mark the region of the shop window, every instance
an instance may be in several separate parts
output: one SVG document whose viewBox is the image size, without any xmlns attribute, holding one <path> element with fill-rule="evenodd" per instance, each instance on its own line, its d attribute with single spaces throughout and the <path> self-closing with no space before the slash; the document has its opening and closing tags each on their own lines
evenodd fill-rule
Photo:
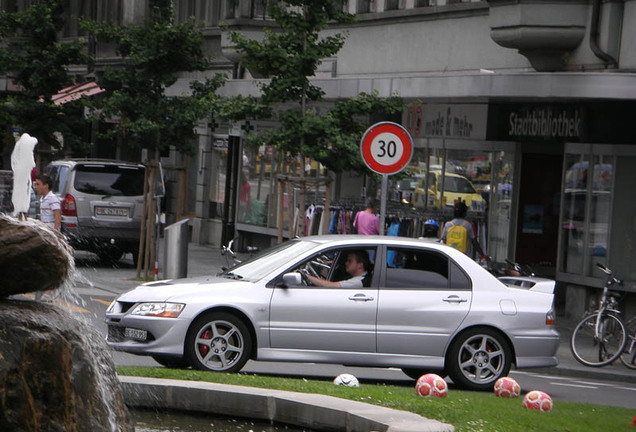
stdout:
<svg viewBox="0 0 636 432">
<path fill-rule="evenodd" d="M 371 0 L 358 0 L 357 14 L 358 13 L 367 13 L 371 12 Z"/>
<path fill-rule="evenodd" d="M 621 156 L 616 159 L 616 177 L 614 181 L 614 197 L 611 215 L 611 234 L 610 238 L 611 250 L 609 266 L 619 278 L 630 281 L 636 280 L 636 244 L 636 199 L 633 198 L 636 187 L 636 157 Z"/>
<path fill-rule="evenodd" d="M 567 154 L 565 161 L 565 177 L 563 197 L 562 250 L 562 262 L 561 267 L 565 272 L 585 276 L 598 276 L 595 269 L 595 263 L 608 264 L 609 231 L 611 212 L 614 165 L 614 157 L 597 155 L 591 156 L 587 154 Z"/>
<path fill-rule="evenodd" d="M 398 0 L 386 0 L 385 3 L 385 10 L 398 10 L 400 1 Z"/>
</svg>

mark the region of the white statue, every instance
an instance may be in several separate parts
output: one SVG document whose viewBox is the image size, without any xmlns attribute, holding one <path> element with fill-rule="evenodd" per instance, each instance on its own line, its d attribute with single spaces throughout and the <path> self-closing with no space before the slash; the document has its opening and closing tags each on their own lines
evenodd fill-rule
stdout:
<svg viewBox="0 0 636 432">
<path fill-rule="evenodd" d="M 13 215 L 17 216 L 29 213 L 32 182 L 31 176 L 32 170 L 36 166 L 34 158 L 34 148 L 39 141 L 25 132 L 16 143 L 11 156 L 11 163 L 13 174 L 13 180 L 12 201 L 14 209 Z"/>
</svg>

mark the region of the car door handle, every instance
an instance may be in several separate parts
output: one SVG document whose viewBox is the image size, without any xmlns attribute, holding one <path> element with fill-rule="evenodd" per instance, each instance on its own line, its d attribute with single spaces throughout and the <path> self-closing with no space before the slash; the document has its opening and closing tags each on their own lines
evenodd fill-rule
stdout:
<svg viewBox="0 0 636 432">
<path fill-rule="evenodd" d="M 375 299 L 372 297 L 370 297 L 363 294 L 356 294 L 356 295 L 349 297 L 349 300 L 356 301 L 363 301 L 365 302 L 372 301 Z"/>
<path fill-rule="evenodd" d="M 445 302 L 452 303 L 460 303 L 467 302 L 467 299 L 461 298 L 459 296 L 455 295 L 452 295 L 442 300 Z"/>
</svg>

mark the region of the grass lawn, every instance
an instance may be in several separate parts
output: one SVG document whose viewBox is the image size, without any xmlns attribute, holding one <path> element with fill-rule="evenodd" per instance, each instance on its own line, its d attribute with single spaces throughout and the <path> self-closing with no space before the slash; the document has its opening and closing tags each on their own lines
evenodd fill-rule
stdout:
<svg viewBox="0 0 636 432">
<path fill-rule="evenodd" d="M 461 391 L 450 389 L 447 398 L 424 398 L 416 396 L 414 387 L 371 384 L 361 384 L 359 388 L 351 388 L 333 385 L 330 381 L 310 380 L 295 378 L 286 378 L 245 374 L 226 374 L 189 370 L 143 367 L 118 367 L 117 371 L 119 375 L 139 376 L 170 379 L 201 381 L 309 393 L 316 393 L 413 412 L 425 417 L 452 424 L 458 432 L 520 432 L 524 431 L 551 432 L 607 432 L 636 431 L 630 425 L 636 411 L 622 408 L 555 401 L 552 412 L 541 412 L 522 408 L 522 397 L 514 399 L 499 398 L 490 393 Z"/>
</svg>

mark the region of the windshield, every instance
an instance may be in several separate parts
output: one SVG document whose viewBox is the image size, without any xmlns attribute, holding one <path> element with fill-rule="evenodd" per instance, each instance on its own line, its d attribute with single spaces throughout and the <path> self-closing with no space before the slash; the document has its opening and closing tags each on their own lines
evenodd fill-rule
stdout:
<svg viewBox="0 0 636 432">
<path fill-rule="evenodd" d="M 144 174 L 144 169 L 140 167 L 119 166 L 109 165 L 81 165 L 77 167 L 74 184 L 74 188 L 78 191 L 83 193 L 110 196 L 139 196 L 143 195 Z"/>
<path fill-rule="evenodd" d="M 220 273 L 219 276 L 225 276 L 243 280 L 254 281 L 260 280 L 268 274 L 285 264 L 290 263 L 293 259 L 318 246 L 313 242 L 298 240 L 291 240 L 263 251 L 255 255 L 249 259 L 235 266 Z"/>
<path fill-rule="evenodd" d="M 468 180 L 462 177 L 457 177 L 445 176 L 445 180 L 444 187 L 445 191 L 449 192 L 458 193 L 464 193 L 475 194 L 476 192 L 474 188 Z"/>
</svg>

